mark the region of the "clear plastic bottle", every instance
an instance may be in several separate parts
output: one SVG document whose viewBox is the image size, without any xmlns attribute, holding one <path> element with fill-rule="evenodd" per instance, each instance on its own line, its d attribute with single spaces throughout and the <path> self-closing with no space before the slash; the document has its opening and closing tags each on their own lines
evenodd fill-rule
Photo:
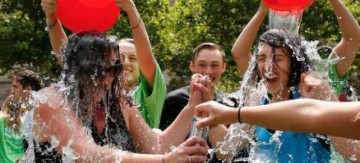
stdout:
<svg viewBox="0 0 360 163">
<path fill-rule="evenodd" d="M 194 117 L 192 121 L 192 125 L 190 133 L 190 137 L 194 136 L 198 136 L 204 138 L 202 139 L 206 139 L 208 136 L 209 127 L 207 126 L 202 128 L 198 128 L 196 127 L 196 123 L 200 120 L 202 119 L 198 117 Z"/>
</svg>

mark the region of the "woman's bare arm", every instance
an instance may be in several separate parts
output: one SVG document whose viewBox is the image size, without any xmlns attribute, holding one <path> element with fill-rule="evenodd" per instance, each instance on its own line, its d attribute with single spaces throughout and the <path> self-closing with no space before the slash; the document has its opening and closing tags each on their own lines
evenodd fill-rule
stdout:
<svg viewBox="0 0 360 163">
<path fill-rule="evenodd" d="M 244 75 L 249 65 L 249 63 L 251 56 L 251 48 L 255 40 L 262 23 L 266 16 L 268 11 L 268 9 L 262 2 L 260 6 L 256 13 L 250 21 L 245 27 L 242 31 L 241 33 L 236 40 L 232 48 L 232 54 L 236 63 L 241 76 Z"/>
<path fill-rule="evenodd" d="M 343 59 L 338 63 L 337 62 L 336 68 L 337 72 L 340 77 L 344 75 L 353 62 L 356 56 L 356 53 L 360 46 L 360 27 L 356 19 L 352 16 L 351 12 L 347 9 L 343 2 L 339 0 L 329 0 L 330 3 L 334 10 L 334 12 L 337 18 L 337 20 L 339 27 L 340 32 L 342 36 L 340 41 L 336 46 L 330 56 L 330 58 L 333 58 L 337 56 L 341 58 Z"/>
<path fill-rule="evenodd" d="M 357 115 L 360 113 L 360 102 L 330 102 L 308 99 L 300 99 L 298 100 L 284 101 L 265 105 L 249 107 L 245 107 L 241 109 L 240 114 L 241 121 L 251 124 L 278 130 L 304 132 L 310 132 L 356 139 L 360 139 L 360 130 L 358 130 L 360 124 L 360 120 Z M 226 107 L 216 103 L 208 102 L 207 103 L 201 104 L 195 107 L 197 112 L 207 112 L 209 116 L 198 123 L 199 128 L 200 126 L 222 123 L 228 124 L 231 123 L 236 123 L 238 119 L 238 110 Z"/>
</svg>

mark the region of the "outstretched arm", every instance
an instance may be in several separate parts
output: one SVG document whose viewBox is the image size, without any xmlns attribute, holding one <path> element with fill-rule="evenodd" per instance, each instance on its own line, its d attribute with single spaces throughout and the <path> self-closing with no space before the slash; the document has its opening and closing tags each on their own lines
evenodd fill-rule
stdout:
<svg viewBox="0 0 360 163">
<path fill-rule="evenodd" d="M 63 57 L 61 53 L 61 46 L 63 43 L 68 41 L 68 39 L 66 35 L 56 14 L 57 4 L 57 0 L 42 0 L 41 3 L 42 10 L 44 11 L 46 17 L 47 27 L 49 34 L 51 45 L 55 55 L 59 63 L 62 64 L 63 60 Z"/>
<path fill-rule="evenodd" d="M 154 83 L 156 66 L 156 60 L 153 54 L 152 50 L 147 31 L 139 13 L 133 1 L 134 0 L 116 0 L 117 5 L 123 9 L 127 14 L 129 19 L 130 25 L 131 28 L 136 50 L 139 61 L 140 70 L 146 79 L 147 83 L 150 88 L 152 88 Z"/>
<path fill-rule="evenodd" d="M 251 48 L 255 40 L 260 27 L 268 11 L 268 8 L 264 5 L 266 4 L 261 3 L 259 9 L 250 21 L 245 27 L 235 42 L 232 48 L 232 54 L 236 63 L 241 76 L 244 75 L 248 67 L 251 56 Z"/>
<path fill-rule="evenodd" d="M 321 133 L 319 134 L 331 135 L 356 139 L 360 139 L 360 130 L 358 130 L 360 123 L 360 102 L 330 102 L 308 99 L 302 99 L 298 100 L 294 100 L 274 103 L 273 104 L 249 107 L 245 107 L 240 110 L 240 118 L 242 122 L 262 126 L 273 129 L 289 131 L 306 132 Z M 238 122 L 238 110 L 213 102 L 206 102 L 208 103 L 201 104 L 195 107 L 196 111 L 209 116 L 198 123 L 199 128 L 200 126 L 222 123 L 229 124 Z"/>
<path fill-rule="evenodd" d="M 355 59 L 356 53 L 360 46 L 360 27 L 356 20 L 352 15 L 350 11 L 345 6 L 342 1 L 338 0 L 329 0 L 332 7 L 333 7 L 335 15 L 336 15 L 340 31 L 342 35 L 341 40 L 336 46 L 330 56 L 330 58 L 333 57 L 338 56 L 341 58 L 345 58 L 339 62 L 336 66 L 336 69 L 339 77 L 342 77 L 344 75 Z"/>
</svg>

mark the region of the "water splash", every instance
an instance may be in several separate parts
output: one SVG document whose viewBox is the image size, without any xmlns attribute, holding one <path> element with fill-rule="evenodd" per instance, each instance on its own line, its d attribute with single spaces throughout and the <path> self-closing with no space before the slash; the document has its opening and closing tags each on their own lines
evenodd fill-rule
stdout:
<svg viewBox="0 0 360 163">
<path fill-rule="evenodd" d="M 249 157 L 245 158 L 240 158 L 232 161 L 267 162 L 273 162 L 275 158 L 266 158 L 256 152 L 257 147 L 265 144 L 259 143 L 254 141 L 255 134 L 254 136 L 255 127 L 250 125 L 237 123 L 230 126 L 227 134 L 223 141 L 216 147 L 215 151 L 219 152 L 224 155 L 230 155 L 235 156 L 239 150 L 247 145 L 250 149 Z M 249 106 L 254 106 L 259 105 L 262 98 L 265 98 L 269 100 L 266 87 L 264 80 L 259 78 L 254 70 L 256 69 L 256 57 L 253 55 L 250 61 L 249 67 L 246 72 L 242 81 L 240 89 L 234 94 L 239 97 L 240 107 Z M 311 73 L 316 73 L 323 79 L 330 81 L 329 74 L 330 66 L 335 64 L 342 60 L 343 58 L 338 57 L 335 52 L 331 50 L 333 54 L 331 58 L 322 59 L 319 53 L 322 49 L 329 49 L 329 46 L 322 46 L 318 47 L 318 41 L 302 41 L 302 44 L 305 48 L 305 53 L 313 64 L 310 70 Z M 282 132 L 276 131 L 269 142 L 277 144 L 277 149 L 280 149 L 282 143 L 279 138 Z M 329 138 L 321 135 L 316 135 L 315 139 L 311 137 L 309 141 L 320 141 L 316 138 L 322 139 L 329 143 Z M 304 62 L 305 58 L 297 54 L 300 54 L 299 49 L 295 49 L 294 55 L 296 55 L 297 60 Z M 354 101 L 359 97 L 353 94 L 348 98 Z M 288 91 L 294 93 L 295 93 L 296 89 L 295 87 L 290 87 Z M 271 73 L 272 68 L 268 67 L 269 73 Z M 288 159 L 295 158 L 291 154 Z M 281 85 L 282 90 L 286 89 Z M 357 158 L 354 155 L 352 159 Z M 281 97 L 278 97 L 281 102 Z"/>
<path fill-rule="evenodd" d="M 71 139 L 68 143 L 67 145 L 62 148 L 63 153 L 62 160 L 63 158 L 63 162 L 71 163 L 76 162 L 74 161 L 80 158 L 79 155 L 80 154 L 78 154 L 72 149 L 71 145 L 73 144 L 73 140 Z"/>
</svg>

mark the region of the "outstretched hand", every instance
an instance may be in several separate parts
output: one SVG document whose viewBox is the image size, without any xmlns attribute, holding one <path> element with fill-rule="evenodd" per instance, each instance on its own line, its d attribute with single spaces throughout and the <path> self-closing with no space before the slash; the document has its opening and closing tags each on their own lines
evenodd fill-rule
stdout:
<svg viewBox="0 0 360 163">
<path fill-rule="evenodd" d="M 208 152 L 208 148 L 207 144 L 205 140 L 199 137 L 191 137 L 181 144 L 175 149 L 170 153 L 165 155 L 165 162 L 178 163 L 184 163 L 201 162 L 206 161 Z"/>
<path fill-rule="evenodd" d="M 196 127 L 201 128 L 207 126 L 215 125 L 220 124 L 231 124 L 237 122 L 237 109 L 226 106 L 214 101 L 210 101 L 197 105 L 195 108 L 195 114 L 203 118 L 197 122 Z"/>
</svg>

